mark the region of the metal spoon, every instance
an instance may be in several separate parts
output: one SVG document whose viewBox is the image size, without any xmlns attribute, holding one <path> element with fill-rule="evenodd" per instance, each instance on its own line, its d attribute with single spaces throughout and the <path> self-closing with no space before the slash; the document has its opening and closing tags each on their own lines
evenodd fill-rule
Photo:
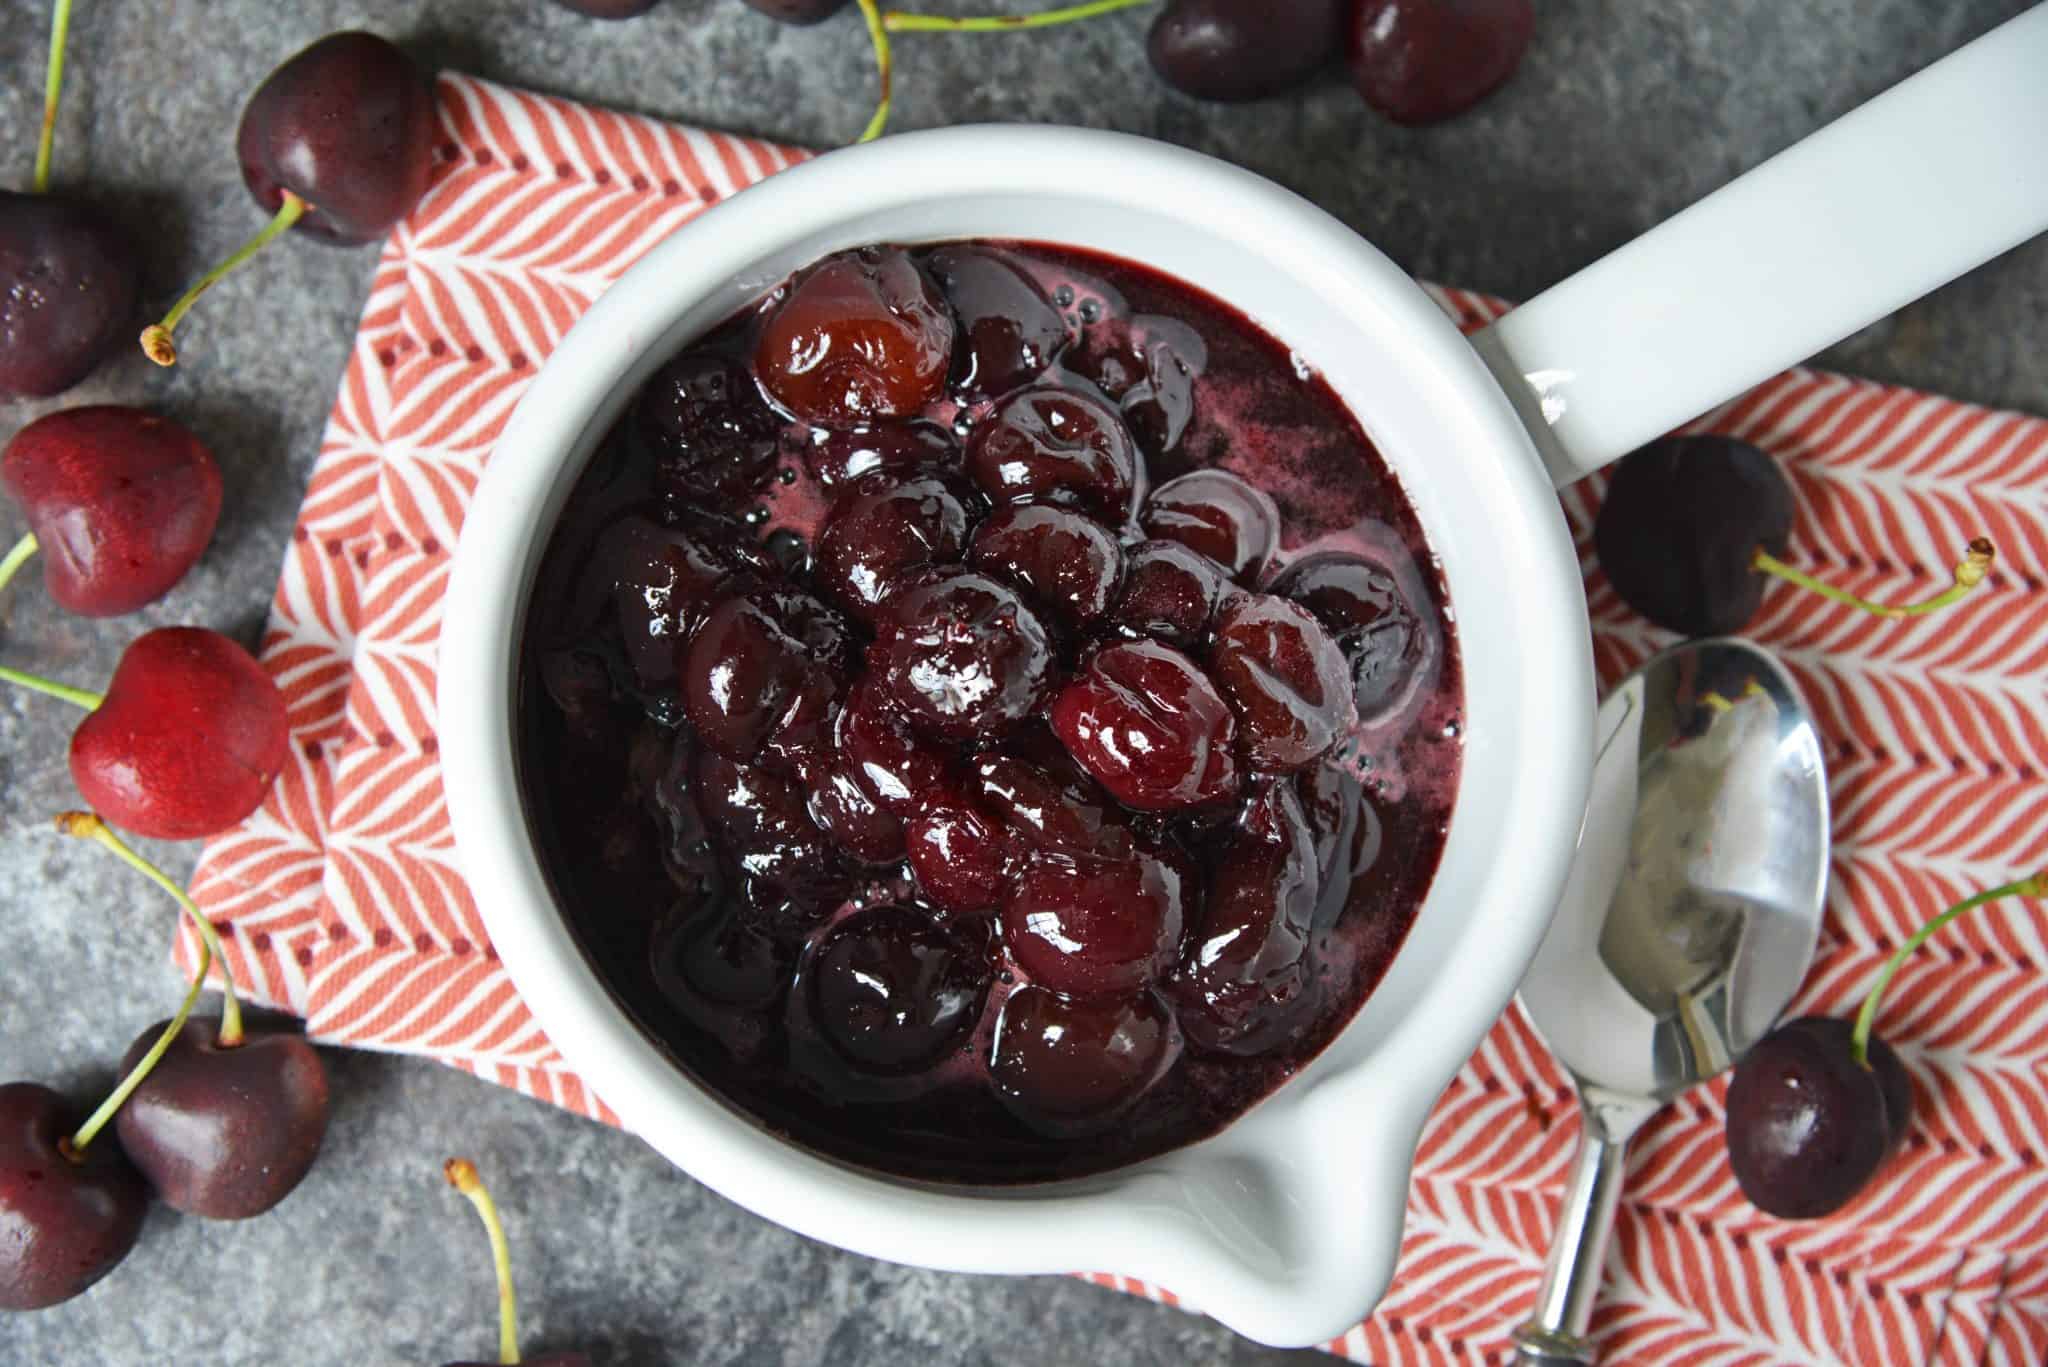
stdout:
<svg viewBox="0 0 2048 1367">
<path fill-rule="evenodd" d="M 1589 1363 L 1595 1355 L 1585 1336 L 1599 1287 L 1629 1139 L 1668 1099 L 1730 1067 L 1773 1025 L 1807 973 L 1821 920 L 1829 850 L 1829 803 L 1818 735 L 1791 679 L 1771 655 L 1740 640 L 1706 640 L 1681 645 L 1648 662 L 1602 701 L 1596 734 L 1606 738 L 1595 769 L 1584 838 L 1559 911 L 1519 991 L 1525 1010 L 1579 1088 L 1583 1127 L 1534 1315 L 1514 1333 L 1519 1367 Z"/>
</svg>

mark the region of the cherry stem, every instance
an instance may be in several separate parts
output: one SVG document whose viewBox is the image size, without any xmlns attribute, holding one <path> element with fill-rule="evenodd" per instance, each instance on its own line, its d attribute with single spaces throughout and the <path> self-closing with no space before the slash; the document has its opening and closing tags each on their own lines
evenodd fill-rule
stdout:
<svg viewBox="0 0 2048 1367">
<path fill-rule="evenodd" d="M 283 204 L 266 225 L 220 264 L 199 279 L 173 306 L 161 321 L 144 329 L 140 339 L 143 351 L 156 364 L 167 367 L 175 365 L 178 358 L 173 339 L 174 329 L 204 293 L 296 224 L 311 206 L 291 191 L 283 191 Z"/>
<path fill-rule="evenodd" d="M 2048 869 L 1974 895 L 1953 905 L 1928 922 L 1894 952 L 1863 1001 L 1853 1029 L 1850 1048 L 1852 1057 L 1858 1065 L 1867 1067 L 1868 1043 L 1882 996 L 1904 961 L 1928 939 L 1960 915 L 1985 903 L 2011 896 L 2038 898 L 2048 895 Z"/>
<path fill-rule="evenodd" d="M 33 189 L 38 195 L 48 190 L 53 143 L 63 76 L 65 48 L 72 0 L 56 0 L 53 9 L 44 109 L 34 172 Z"/>
<path fill-rule="evenodd" d="M 891 110 L 893 66 L 891 49 L 884 20 L 874 0 L 857 0 L 873 46 L 878 74 L 879 94 L 876 108 L 867 126 L 855 142 L 864 143 L 878 138 L 886 125 Z"/>
<path fill-rule="evenodd" d="M 1086 19 L 1148 3 L 1152 0 L 1090 0 L 1090 2 L 1058 9 L 1023 15 L 956 17 L 891 11 L 882 18 L 883 27 L 890 32 L 992 32 L 1052 26 Z"/>
<path fill-rule="evenodd" d="M 82 1161 L 82 1153 L 153 1070 L 183 1028 L 204 986 L 210 967 L 211 952 L 202 947 L 201 961 L 179 1009 L 149 1049 L 119 1085 L 73 1135 L 59 1141 L 59 1150 L 73 1163 Z"/>
<path fill-rule="evenodd" d="M 1935 612 L 1959 600 L 1987 578 L 1995 553 L 1992 543 L 1987 538 L 1977 537 L 1969 542 L 1965 559 L 1955 567 L 1952 586 L 1933 597 L 1917 603 L 1894 605 L 1874 602 L 1817 579 L 1778 560 L 1760 547 L 1755 552 L 1752 564 L 1754 569 L 1810 590 L 1831 600 L 1883 618 L 1896 620 Z"/>
<path fill-rule="evenodd" d="M 517 1308 L 512 1276 L 508 1243 L 497 1210 L 472 1161 L 461 1157 L 446 1161 L 443 1171 L 447 1181 L 471 1203 L 484 1223 L 490 1242 L 498 1285 L 500 1318 L 500 1364 L 518 1364 L 520 1360 L 516 1330 Z"/>
<path fill-rule="evenodd" d="M 243 1021 L 230 965 L 216 931 L 185 890 L 158 868 L 121 840 L 99 815 L 84 811 L 66 811 L 54 819 L 58 830 L 67 836 L 93 840 L 164 889 L 178 902 L 213 961 L 219 964 L 223 988 L 222 1023 L 216 1042 L 222 1048 L 238 1048 L 244 1041 Z"/>
<path fill-rule="evenodd" d="M 0 560 L 0 592 L 4 589 L 21 567 L 39 551 L 39 543 L 35 534 L 31 532 L 22 537 Z"/>
<path fill-rule="evenodd" d="M 103 695 L 76 688 L 8 667 L 0 665 L 0 679 L 37 692 L 69 702 L 88 711 L 96 710 L 104 701 Z"/>
</svg>

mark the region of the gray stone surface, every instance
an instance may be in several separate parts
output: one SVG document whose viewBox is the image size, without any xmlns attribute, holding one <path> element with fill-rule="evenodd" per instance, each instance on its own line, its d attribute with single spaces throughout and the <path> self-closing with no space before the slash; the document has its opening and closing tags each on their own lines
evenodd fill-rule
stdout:
<svg viewBox="0 0 2048 1367">
<path fill-rule="evenodd" d="M 489 1269 L 469 1212 L 439 1184 L 435 1164 L 454 1149 L 478 1157 L 508 1206 L 532 1347 L 591 1344 L 602 1363 L 1059 1364 L 1289 1361 L 1196 1318 L 1068 1280 L 965 1279 L 881 1266 L 790 1236 L 706 1193 L 631 1140 L 425 1062 L 331 1054 L 336 1118 L 324 1158 L 304 1188 L 272 1216 L 238 1227 L 154 1214 L 131 1260 L 85 1298 L 39 1315 L 0 1316 L 0 1363 L 418 1363 L 490 1347 Z M 1304 95 L 1251 107 L 1203 107 L 1162 89 L 1142 64 L 1143 12 L 1035 35 L 906 38 L 898 44 L 897 129 L 979 120 L 1060 120 L 1143 132 L 1227 156 L 1292 186 L 1336 212 L 1420 275 L 1518 296 L 1537 290 L 2027 4 L 2022 0 L 1667 0 L 1542 0 L 1535 48 L 1512 85 L 1473 115 L 1432 131 L 1400 131 L 1373 118 L 1334 76 Z M 602 26 L 543 1 L 89 0 L 77 7 L 57 178 L 112 198 L 148 246 L 147 294 L 160 303 L 255 224 L 230 148 L 240 102 L 273 63 L 327 30 L 363 24 L 405 41 L 421 56 L 512 83 L 796 141 L 835 142 L 859 131 L 872 101 L 870 55 L 851 13 L 815 29 L 782 29 L 732 0 L 670 0 L 648 20 Z M 372 254 L 291 242 L 219 289 L 183 335 L 189 363 L 168 375 L 131 355 L 62 401 L 146 401 L 190 422 L 216 445 L 231 492 L 217 543 L 187 583 L 137 619 L 94 624 L 63 618 L 29 582 L 0 603 L 0 660 L 83 682 L 105 678 L 122 644 L 145 624 L 198 621 L 254 637 L 368 280 Z M 178 987 L 162 956 L 173 908 L 107 860 L 46 833 L 45 816 L 73 800 L 64 764 L 65 708 L 0 694 L 0 1073 L 94 1093 L 132 1034 L 172 1006 Z M 1848 341 L 1827 359 L 1841 369 L 2048 413 L 2048 241 L 2037 241 Z M 41 0 L 0 0 L 0 126 L 9 129 L 6 182 L 26 183 L 40 98 L 46 10 Z M 0 406 L 0 440 L 49 405 Z M 175 872 L 189 870 L 191 846 L 155 850 Z M 0 536 L 11 542 L 23 524 L 3 509 Z"/>
</svg>

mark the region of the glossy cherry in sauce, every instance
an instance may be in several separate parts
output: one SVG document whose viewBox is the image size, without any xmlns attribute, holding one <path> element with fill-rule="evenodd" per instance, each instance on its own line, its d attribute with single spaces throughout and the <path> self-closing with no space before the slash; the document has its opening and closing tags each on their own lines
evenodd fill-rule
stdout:
<svg viewBox="0 0 2048 1367">
<path fill-rule="evenodd" d="M 973 761 L 966 785 L 977 803 L 1003 824 L 1022 845 L 1041 852 L 1072 857 L 1129 855 L 1135 847 L 1129 814 L 1083 771 L 1048 732 L 1040 740 L 1031 737 L 1035 722 L 1005 747 L 982 751 Z"/>
<path fill-rule="evenodd" d="M 813 429 L 811 441 L 804 447 L 804 461 L 821 486 L 832 490 L 870 472 L 880 470 L 907 473 L 925 467 L 935 470 L 959 466 L 962 450 L 954 433 L 934 422 L 921 421 L 886 422 L 847 429 Z"/>
<path fill-rule="evenodd" d="M 786 901 L 807 917 L 818 915 L 846 894 L 849 880 L 824 832 L 810 817 L 809 799 L 802 784 L 757 767 L 739 764 L 708 750 L 698 757 L 696 799 L 715 840 L 725 849 L 752 892 L 752 900 L 771 913 Z"/>
<path fill-rule="evenodd" d="M 1050 714 L 1051 725 L 1079 765 L 1121 803 L 1139 811 L 1171 812 L 1208 805 L 1234 797 L 1241 779 L 1236 752 L 1237 722 L 1208 676 L 1185 655 L 1154 641 L 1111 645 L 1095 653 L 1055 699 Z"/>
<path fill-rule="evenodd" d="M 1147 992 L 1127 997 L 1071 999 L 1039 986 L 1025 986 L 1009 994 L 999 1019 L 989 1066 L 990 1082 L 1006 1107 L 1032 1129 L 1059 1138 L 1095 1133 L 1116 1122 L 1168 1069 L 1180 1053 L 1181 1037 L 1173 1017 L 1156 995 Z"/>
<path fill-rule="evenodd" d="M 829 701 L 837 696 L 852 653 L 851 637 L 835 611 L 799 590 L 759 586 L 719 600 L 687 643 L 678 669 L 685 712 L 706 746 L 731 760 L 752 761 L 773 745 L 795 749 L 822 742 L 829 719 Z"/>
<path fill-rule="evenodd" d="M 796 278 L 762 324 L 754 356 L 754 371 L 764 390 L 787 411 L 807 422 L 829 428 L 913 417 L 942 393 L 952 360 L 953 326 L 937 289 L 910 255 L 898 248 L 865 248 L 833 256 Z"/>
<path fill-rule="evenodd" d="M 0 191 L 0 399 L 51 396 L 74 387 L 131 338 L 139 287 L 138 253 L 128 235 L 106 214 L 89 203 L 67 196 Z"/>
<path fill-rule="evenodd" d="M 1033 982 L 1070 997 L 1126 996 L 1155 982 L 1176 957 L 1195 892 L 1180 861 L 1139 849 L 1123 856 L 1036 854 L 1021 872 L 1002 906 L 1002 943 L 1010 957 Z"/>
<path fill-rule="evenodd" d="M 1126 554 L 1123 588 L 1108 617 L 1111 624 L 1125 635 L 1150 637 L 1185 650 L 1205 641 L 1218 608 L 1235 590 L 1221 566 L 1201 553 L 1172 540 L 1147 540 L 1136 545 Z"/>
<path fill-rule="evenodd" d="M 1001 902 L 1016 854 L 1012 833 L 975 805 L 956 796 L 929 801 L 905 826 L 909 867 L 921 894 L 938 908 L 968 914 L 993 909 Z"/>
<path fill-rule="evenodd" d="M 1353 700 L 1360 718 L 1371 719 L 1399 701 L 1421 662 L 1424 640 L 1423 628 L 1394 575 L 1383 566 L 1344 552 L 1318 552 L 1298 559 L 1270 583 L 1271 592 L 1301 604 L 1327 629 L 1348 662 Z"/>
<path fill-rule="evenodd" d="M 1057 505 L 1027 504 L 1001 507 L 976 528 L 966 557 L 972 566 L 1023 591 L 1049 621 L 1070 635 L 1089 628 L 1108 611 L 1120 586 L 1124 556 L 1118 538 L 1099 521 Z"/>
<path fill-rule="evenodd" d="M 1256 583 L 1279 548 L 1280 522 L 1278 511 L 1269 495 L 1227 470 L 1206 469 L 1194 471 L 1159 486 L 1147 497 L 1140 521 L 1150 537 L 1179 543 L 1219 564 L 1228 576 L 1247 586 Z"/>
<path fill-rule="evenodd" d="M 694 501 L 710 498 L 743 499 L 754 491 L 776 462 L 782 422 L 767 405 L 746 369 L 730 356 L 710 351 L 686 351 L 665 365 L 642 388 L 634 403 L 630 427 L 642 458 L 653 465 L 657 487 L 664 493 Z"/>
<path fill-rule="evenodd" d="M 1354 84 L 1368 105 L 1400 124 L 1425 124 L 1449 118 L 1471 107 L 1514 74 L 1527 48 L 1534 28 L 1533 0 L 1351 0 L 1346 54 Z"/>
<path fill-rule="evenodd" d="M 966 548 L 975 496 L 955 478 L 937 472 L 897 473 L 879 468 L 856 478 L 834 502 L 817 537 L 812 576 L 822 590 L 855 617 L 872 624 L 902 571 L 957 561 Z"/>
<path fill-rule="evenodd" d="M 1209 661 L 1210 675 L 1238 718 L 1239 743 L 1251 768 L 1266 771 L 1296 771 L 1319 761 L 1356 720 L 1350 669 L 1340 648 L 1308 610 L 1283 597 L 1263 595 L 1243 595 L 1223 610 L 1216 623 Z"/>
<path fill-rule="evenodd" d="M 1057 360 L 1070 341 L 1065 319 L 1041 287 L 998 252 L 967 245 L 946 245 L 933 251 L 926 263 L 958 322 L 960 343 L 955 351 L 953 389 L 968 402 L 1001 396 L 1038 378 Z"/>
<path fill-rule="evenodd" d="M 914 909 L 897 905 L 866 909 L 836 925 L 811 956 L 805 970 L 813 1019 L 830 1044 L 858 1066 L 880 1074 L 910 1073 L 931 1066 L 957 1048 L 978 1020 L 993 975 L 988 955 L 971 937 L 956 935 Z"/>
<path fill-rule="evenodd" d="M 1139 457 L 1133 438 L 1119 413 L 1103 400 L 1069 388 L 1043 387 L 1021 390 L 1004 399 L 974 430 L 967 445 L 966 468 L 971 478 L 994 503 L 1046 502 L 1070 505 L 1119 522 L 1126 514 L 1136 482 Z"/>
<path fill-rule="evenodd" d="M 82 1118 L 60 1094 L 37 1083 L 17 1082 L 0 1086 L 0 1227 L 8 1236 L 0 1239 L 0 1310 L 20 1311 L 45 1308 L 77 1296 L 109 1273 L 133 1249 L 147 1211 L 150 1189 L 114 1143 L 101 1142 L 74 1156 L 66 1150 L 66 1139 Z"/>
<path fill-rule="evenodd" d="M 1905 1133 L 1911 1114 L 1912 1085 L 1894 1050 L 1873 1035 L 1864 1061 L 1859 1062 L 1850 1048 L 1855 1026 L 1847 1019 L 1802 1017 L 1778 1026 L 1755 1045 L 1737 1067 L 1727 1095 L 1725 1130 L 1730 1165 L 1745 1196 L 1759 1209 L 1786 1219 L 1814 1218 L 1837 1210 L 1862 1190 Z"/>
<path fill-rule="evenodd" d="M 22 507 L 42 556 L 45 589 L 59 605 L 82 616 L 100 617 L 130 613 L 163 596 L 183 578 L 211 542 L 222 500 L 222 479 L 211 452 L 197 436 L 168 418 L 125 406 L 92 406 L 49 414 L 20 429 L 0 453 L 0 485 Z"/>
<path fill-rule="evenodd" d="M 1052 651 L 1043 625 L 1014 589 L 984 575 L 962 571 L 896 590 L 883 603 L 868 661 L 886 694 L 913 728 L 935 739 L 958 742 L 999 736 L 1036 709 L 1048 683 Z"/>
<path fill-rule="evenodd" d="M 1156 72 L 1172 87 L 1200 99 L 1231 102 L 1261 99 L 1298 87 L 1339 56 L 1344 44 L 1346 0 L 1285 0 L 1259 8 L 1226 0 L 1172 0 L 1153 21 L 1147 37 L 1147 54 Z"/>
</svg>

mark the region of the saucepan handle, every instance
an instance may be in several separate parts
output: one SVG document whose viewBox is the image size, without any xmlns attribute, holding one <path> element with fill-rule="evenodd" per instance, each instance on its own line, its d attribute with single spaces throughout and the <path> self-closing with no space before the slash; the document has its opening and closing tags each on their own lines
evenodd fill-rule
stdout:
<svg viewBox="0 0 2048 1367">
<path fill-rule="evenodd" d="M 2048 228 L 2048 3 L 2030 9 L 1781 153 L 1644 235 L 1511 312 L 1475 338 L 1475 344 L 1524 417 L 1555 483 L 1566 485 Z"/>
</svg>

